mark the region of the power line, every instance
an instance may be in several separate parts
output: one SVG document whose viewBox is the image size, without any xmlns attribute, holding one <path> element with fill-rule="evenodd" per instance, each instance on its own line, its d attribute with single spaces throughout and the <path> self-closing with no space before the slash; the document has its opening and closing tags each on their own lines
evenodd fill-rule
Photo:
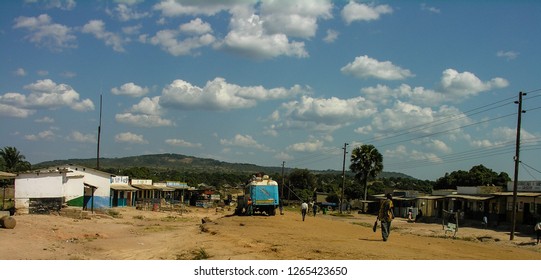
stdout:
<svg viewBox="0 0 541 280">
<path fill-rule="evenodd" d="M 393 142 L 381 145 L 379 147 L 383 147 L 400 143 L 428 137 L 446 133 L 464 128 L 480 124 L 499 119 L 505 118 L 511 116 L 516 115 L 516 113 L 512 113 L 510 114 L 494 118 L 481 121 L 454 128 L 449 129 L 442 131 L 431 133 L 416 137 L 398 141 Z"/>
<path fill-rule="evenodd" d="M 541 171 L 540 171 L 521 161 L 521 165 L 522 164 L 535 171 L 536 171 L 536 172 L 541 174 Z"/>
<path fill-rule="evenodd" d="M 405 135 L 415 132 L 423 130 L 445 124 L 451 122 L 456 121 L 479 114 L 485 112 L 489 111 L 511 104 L 510 100 L 514 99 L 514 97 L 511 97 L 485 105 L 478 107 L 472 109 L 461 113 L 449 116 L 430 122 L 399 130 L 393 133 L 383 136 L 369 138 L 362 141 L 363 142 L 380 141 Z M 480 111 L 479 110 L 502 103 L 507 102 L 507 103 Z"/>
<path fill-rule="evenodd" d="M 438 119 L 433 121 L 388 133 L 387 135 L 373 137 L 360 141 L 366 143 L 372 141 L 383 141 L 399 137 L 464 119 L 503 107 L 513 103 L 509 102 L 517 97 L 510 97 L 477 107 L 467 111 Z M 388 164 L 385 166 L 393 166 L 405 168 L 413 168 L 418 166 L 412 166 L 411 162 L 416 162 L 422 166 L 429 164 L 441 164 L 460 161 L 474 158 L 495 156 L 510 152 L 509 147 L 500 147 L 499 149 L 477 150 L 438 157 L 447 160 L 436 163 L 432 160 L 428 159 L 424 159 L 415 161 L 400 162 Z M 289 161 L 292 166 L 297 165 L 309 165 L 334 158 L 340 154 L 337 147 L 332 147 L 309 154 L 304 157 Z M 378 146 L 383 147 L 401 143 L 448 133 L 465 128 L 505 118 L 515 115 L 517 113 L 513 113 L 468 124 L 457 127 L 418 136 L 406 139 L 380 145 Z M 525 92 L 530 93 L 541 91 L 541 88 Z M 538 150 L 533 145 L 525 148 L 532 150 Z M 531 111 L 541 109 L 541 107 L 536 107 L 528 110 Z M 531 99 L 541 96 L 537 95 L 528 97 Z"/>
<path fill-rule="evenodd" d="M 524 171 L 525 169 L 527 173 L 535 180 L 537 180 L 531 173 L 529 170 L 530 169 L 524 168 Z M 526 166 L 523 162 L 520 162 L 520 163 L 523 167 Z"/>
</svg>

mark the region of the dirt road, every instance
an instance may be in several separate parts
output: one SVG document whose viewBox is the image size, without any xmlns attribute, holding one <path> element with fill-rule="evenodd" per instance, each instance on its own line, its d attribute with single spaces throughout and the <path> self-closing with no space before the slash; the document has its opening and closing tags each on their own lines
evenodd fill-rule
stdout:
<svg viewBox="0 0 541 280">
<path fill-rule="evenodd" d="M 0 260 L 191 260 L 198 259 L 221 260 L 517 260 L 541 260 L 541 246 L 534 243 L 533 236 L 517 236 L 510 242 L 508 233 L 474 228 L 460 228 L 456 238 L 445 237 L 441 225 L 435 224 L 409 223 L 399 218 L 393 221 L 390 239 L 386 242 L 381 241 L 380 230 L 372 232 L 373 216 L 357 214 L 345 218 L 319 214 L 315 217 L 309 216 L 303 223 L 300 213 L 294 210 L 285 211 L 285 215 L 267 216 L 232 216 L 232 210 L 217 213 L 214 209 L 189 208 L 189 213 L 180 213 L 142 211 L 131 208 L 118 208 L 115 217 L 103 214 L 93 216 L 89 219 L 76 219 L 55 215 L 16 215 L 17 226 L 13 229 L 0 229 Z"/>
</svg>

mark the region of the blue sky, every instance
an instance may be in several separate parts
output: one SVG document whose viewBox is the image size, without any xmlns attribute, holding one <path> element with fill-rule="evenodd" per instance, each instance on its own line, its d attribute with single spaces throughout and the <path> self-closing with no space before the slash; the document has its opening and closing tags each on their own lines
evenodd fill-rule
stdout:
<svg viewBox="0 0 541 280">
<path fill-rule="evenodd" d="M 360 144 L 373 144 L 384 156 L 384 171 L 402 172 L 420 179 L 435 180 L 446 173 L 482 164 L 496 171 L 513 175 L 517 116 L 518 92 L 525 91 L 523 106 L 520 180 L 540 179 L 540 118 L 541 2 L 535 1 L 247 1 L 201 1 L 189 0 L 139 1 L 115 1 L 33 0 L 35 1 L 0 1 L 0 112 L 1 146 L 16 146 L 33 164 L 48 160 L 95 157 L 101 93 L 103 97 L 101 157 L 116 157 L 160 153 L 176 153 L 225 161 L 274 166 L 297 168 L 342 170 L 343 145 L 348 142 L 347 151 Z"/>
</svg>

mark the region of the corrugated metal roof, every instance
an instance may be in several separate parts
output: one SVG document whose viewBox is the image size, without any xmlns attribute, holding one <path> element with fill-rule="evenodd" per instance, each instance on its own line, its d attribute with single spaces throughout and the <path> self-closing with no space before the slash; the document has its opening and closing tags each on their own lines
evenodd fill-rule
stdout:
<svg viewBox="0 0 541 280">
<path fill-rule="evenodd" d="M 16 174 L 0 171 L 0 179 L 6 179 L 15 178 L 17 175 Z"/>
<path fill-rule="evenodd" d="M 541 193 L 527 192 L 517 192 L 517 196 L 526 197 L 536 197 L 541 196 Z M 513 192 L 500 192 L 496 193 L 493 193 L 493 195 L 502 196 L 513 196 Z"/>
<path fill-rule="evenodd" d="M 84 182 L 84 184 L 87 188 L 88 187 L 92 188 L 97 189 L 98 187 L 88 183 Z"/>
<path fill-rule="evenodd" d="M 128 185 L 120 184 L 111 184 L 110 188 L 115 190 L 130 191 L 137 191 L 137 189 L 132 187 Z"/>
<path fill-rule="evenodd" d="M 439 196 L 433 195 L 435 196 L 425 196 L 417 197 L 417 199 L 429 199 L 427 200 L 442 199 L 446 197 L 444 196 Z"/>
<path fill-rule="evenodd" d="M 138 189 L 145 190 L 159 190 L 162 188 L 157 186 L 152 185 L 142 184 L 132 184 L 132 186 Z"/>
<path fill-rule="evenodd" d="M 466 195 L 462 195 L 455 194 L 446 196 L 448 198 L 461 198 L 469 200 L 487 200 L 492 198 L 495 196 L 480 196 Z"/>
<path fill-rule="evenodd" d="M 153 186 L 157 188 L 156 189 L 163 191 L 175 191 L 176 189 L 171 187 L 163 186 Z"/>
</svg>

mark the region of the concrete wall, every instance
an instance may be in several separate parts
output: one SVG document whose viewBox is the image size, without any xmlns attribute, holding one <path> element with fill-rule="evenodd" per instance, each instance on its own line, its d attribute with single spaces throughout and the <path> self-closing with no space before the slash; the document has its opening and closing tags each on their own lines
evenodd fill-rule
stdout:
<svg viewBox="0 0 541 280">
<path fill-rule="evenodd" d="M 50 172 L 45 173 L 41 172 L 42 173 L 33 173 L 19 174 L 15 180 L 15 207 L 19 213 L 29 213 L 31 199 L 50 198 L 63 198 L 63 183 L 65 179 L 65 173 L 57 172 Z"/>
</svg>

